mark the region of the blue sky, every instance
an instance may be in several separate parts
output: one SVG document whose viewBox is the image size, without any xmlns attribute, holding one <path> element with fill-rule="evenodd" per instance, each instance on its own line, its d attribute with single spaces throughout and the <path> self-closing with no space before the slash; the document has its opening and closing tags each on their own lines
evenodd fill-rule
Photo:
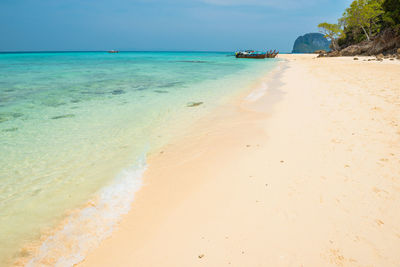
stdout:
<svg viewBox="0 0 400 267">
<path fill-rule="evenodd" d="M 239 49 L 278 49 L 282 51 L 291 51 L 295 39 L 300 35 L 310 32 L 317 32 L 317 24 L 324 21 L 335 22 L 349 4 L 350 0 L 112 0 L 0 0 L 0 51 L 87 50 L 157 50 L 232 51 Z"/>
</svg>

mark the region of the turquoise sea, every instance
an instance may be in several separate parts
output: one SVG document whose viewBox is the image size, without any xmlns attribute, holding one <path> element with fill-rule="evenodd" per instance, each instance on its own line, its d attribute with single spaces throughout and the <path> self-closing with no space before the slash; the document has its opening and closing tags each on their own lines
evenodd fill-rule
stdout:
<svg viewBox="0 0 400 267">
<path fill-rule="evenodd" d="M 17 259 L 26 259 L 28 266 L 70 266 L 82 260 L 87 252 L 110 234 L 114 225 L 124 213 L 128 212 L 135 193 L 140 187 L 142 174 L 146 168 L 146 155 L 158 149 L 197 120 L 237 94 L 245 90 L 274 67 L 277 61 L 273 59 L 261 60 L 237 59 L 229 53 L 189 52 L 122 52 L 115 54 L 100 52 L 64 52 L 60 53 L 0 53 L 0 266 L 8 266 Z M 198 102 L 203 103 L 194 107 L 189 106 Z"/>
</svg>

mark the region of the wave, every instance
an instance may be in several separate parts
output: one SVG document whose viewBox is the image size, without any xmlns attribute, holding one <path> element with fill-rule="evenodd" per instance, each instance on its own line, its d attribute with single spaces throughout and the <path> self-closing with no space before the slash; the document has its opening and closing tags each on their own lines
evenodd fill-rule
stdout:
<svg viewBox="0 0 400 267">
<path fill-rule="evenodd" d="M 121 216 L 129 212 L 135 194 L 140 188 L 142 184 L 142 176 L 147 167 L 144 154 L 135 165 L 125 169 L 116 177 L 112 184 L 102 189 L 94 199 L 88 203 L 86 207 L 70 215 L 66 220 L 61 229 L 57 231 L 43 242 L 35 256 L 26 264 L 27 267 L 46 266 L 67 267 L 72 266 L 84 260 L 85 256 L 94 248 L 98 247 L 101 241 L 110 236 L 115 226 L 120 221 Z"/>
<path fill-rule="evenodd" d="M 268 89 L 268 86 L 266 82 L 263 82 L 258 88 L 250 93 L 245 99 L 246 100 L 252 102 L 256 101 L 266 94 Z"/>
</svg>

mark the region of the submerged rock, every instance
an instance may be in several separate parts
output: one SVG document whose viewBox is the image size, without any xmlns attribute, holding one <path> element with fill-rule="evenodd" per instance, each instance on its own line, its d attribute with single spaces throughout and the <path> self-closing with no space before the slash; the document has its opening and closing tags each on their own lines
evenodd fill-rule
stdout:
<svg viewBox="0 0 400 267">
<path fill-rule="evenodd" d="M 189 63 L 208 63 L 208 61 L 203 61 L 199 60 L 195 61 L 196 60 L 190 61 L 191 60 L 188 60 L 184 61 L 178 61 L 176 62 Z"/>
<path fill-rule="evenodd" d="M 56 119 L 71 118 L 76 116 L 73 114 L 65 114 L 63 115 L 61 115 L 52 117 L 50 118 L 55 120 Z"/>
<path fill-rule="evenodd" d="M 184 83 L 180 82 L 170 82 L 168 83 L 162 84 L 157 86 L 157 87 L 162 88 L 166 88 L 173 87 L 178 85 L 182 85 Z"/>
<path fill-rule="evenodd" d="M 13 112 L 15 113 L 11 113 L 11 116 L 14 118 L 19 118 L 23 116 L 23 113 Z"/>
<path fill-rule="evenodd" d="M 4 116 L 0 116 L 0 123 L 4 122 L 9 120 L 9 118 Z"/>
<path fill-rule="evenodd" d="M 41 102 L 42 105 L 52 107 L 58 107 L 66 104 L 65 102 L 61 102 L 57 99 L 51 98 L 47 99 L 46 99 Z"/>
<path fill-rule="evenodd" d="M 191 102 L 187 104 L 187 107 L 195 107 L 199 106 L 203 104 L 203 102 Z"/>
<path fill-rule="evenodd" d="M 14 119 L 22 117 L 24 114 L 16 112 L 6 112 L 4 113 L 0 113 L 0 123 Z"/>
<path fill-rule="evenodd" d="M 120 95 L 125 93 L 125 91 L 121 89 L 116 89 L 118 90 L 113 90 L 112 93 L 114 95 Z"/>
<path fill-rule="evenodd" d="M 19 128 L 16 127 L 12 128 L 4 129 L 3 132 L 13 132 L 19 130 L 17 129 Z"/>
</svg>

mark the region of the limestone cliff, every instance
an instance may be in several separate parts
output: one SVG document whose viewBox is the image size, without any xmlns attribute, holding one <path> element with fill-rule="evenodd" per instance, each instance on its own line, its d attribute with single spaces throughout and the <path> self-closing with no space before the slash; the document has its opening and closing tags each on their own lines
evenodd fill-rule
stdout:
<svg viewBox="0 0 400 267">
<path fill-rule="evenodd" d="M 299 37 L 295 41 L 292 53 L 312 53 L 316 51 L 317 50 L 323 50 L 327 51 L 331 50 L 329 48 L 330 42 L 325 38 L 323 34 L 317 33 L 309 33 Z"/>
</svg>

